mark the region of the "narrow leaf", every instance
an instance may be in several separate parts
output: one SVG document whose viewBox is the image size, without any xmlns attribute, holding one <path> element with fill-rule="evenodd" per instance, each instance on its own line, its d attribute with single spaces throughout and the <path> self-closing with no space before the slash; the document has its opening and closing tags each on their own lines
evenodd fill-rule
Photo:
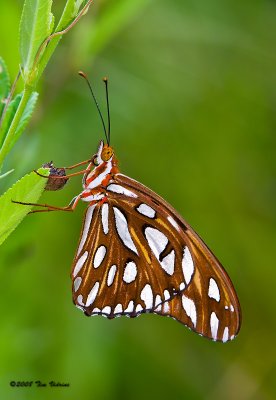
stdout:
<svg viewBox="0 0 276 400">
<path fill-rule="evenodd" d="M 85 0 L 67 0 L 66 4 L 59 22 L 55 30 L 57 32 L 62 30 L 68 26 L 73 20 L 77 15 L 81 6 L 84 1 Z"/>
<path fill-rule="evenodd" d="M 26 175 L 17 182 L 5 193 L 0 198 L 0 243 L 1 245 L 4 241 L 19 224 L 32 208 L 31 206 L 27 206 L 14 203 L 11 200 L 36 203 L 43 192 L 48 179 L 42 178 L 33 172 L 27 175 Z M 37 171 L 41 174 L 48 176 L 50 170 L 41 168 Z"/>
<path fill-rule="evenodd" d="M 38 50 L 43 41 L 50 35 L 53 24 L 53 16 L 51 12 L 52 0 L 25 0 L 20 25 L 20 50 L 21 60 L 24 70 L 24 76 L 26 77 L 31 70 Z"/>
<path fill-rule="evenodd" d="M 3 143 L 7 133 L 10 125 L 16 112 L 22 97 L 22 93 L 17 95 L 16 95 L 14 99 L 10 102 L 5 113 L 0 130 L 0 145 L 4 144 Z"/>
<path fill-rule="evenodd" d="M 5 104 L 5 100 L 8 96 L 10 88 L 10 81 L 8 71 L 5 63 L 3 59 L 0 56 L 0 118 Z"/>
<path fill-rule="evenodd" d="M 49 29 L 49 33 L 50 35 L 53 31 L 55 22 L 55 18 L 53 14 L 54 13 L 50 13 L 50 18 Z"/>
<path fill-rule="evenodd" d="M 81 6 L 83 7 L 87 4 L 87 0 L 67 0 L 66 4 L 60 19 L 55 29 L 55 33 L 61 31 L 68 27 L 74 20 L 77 16 L 80 11 Z M 42 57 L 38 66 L 37 75 L 37 80 L 40 77 L 59 42 L 63 36 L 59 35 L 51 39 L 51 40 L 48 44 L 43 53 L 43 57 Z"/>
<path fill-rule="evenodd" d="M 19 138 L 23 132 L 31 117 L 35 107 L 38 98 L 38 94 L 37 92 L 33 92 L 27 104 L 22 116 L 20 120 L 14 136 L 11 142 L 10 147 L 12 147 Z"/>
</svg>

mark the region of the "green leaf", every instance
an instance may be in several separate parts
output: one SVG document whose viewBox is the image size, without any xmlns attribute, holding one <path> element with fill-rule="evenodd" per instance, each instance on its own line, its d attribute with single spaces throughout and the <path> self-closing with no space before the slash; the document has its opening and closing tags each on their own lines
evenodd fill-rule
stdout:
<svg viewBox="0 0 276 400">
<path fill-rule="evenodd" d="M 88 0 L 67 0 L 65 7 L 56 28 L 55 27 L 55 32 L 61 31 L 68 27 L 73 21 L 79 13 L 81 6 L 84 7 Z M 51 39 L 51 40 L 48 44 L 43 53 L 43 57 L 42 57 L 38 66 L 37 75 L 38 80 L 43 72 L 60 40 L 64 36 L 60 35 Z"/>
<path fill-rule="evenodd" d="M 10 81 L 8 71 L 5 63 L 4 61 L 0 56 L 0 116 L 1 116 L 4 106 L 4 101 L 8 96 L 10 89 Z"/>
<path fill-rule="evenodd" d="M 10 145 L 10 149 L 12 147 L 19 138 L 23 132 L 31 117 L 35 107 L 38 97 L 38 93 L 36 92 L 32 92 L 30 99 L 29 99 L 25 109 L 24 110 L 23 114 L 20 120 Z"/>
<path fill-rule="evenodd" d="M 22 97 L 22 93 L 17 95 L 16 95 L 14 99 L 10 102 L 7 108 L 0 130 L 0 145 L 2 145 L 4 141 L 14 116 L 16 112 Z"/>
<path fill-rule="evenodd" d="M 17 182 L 5 193 L 0 198 L 0 243 L 1 245 L 4 241 L 20 223 L 32 208 L 32 206 L 27 206 L 14 203 L 11 200 L 36 203 L 44 190 L 47 180 L 37 175 L 37 174 L 33 172 L 27 175 L 26 175 Z M 49 169 L 39 168 L 38 173 L 49 176 Z"/>
<path fill-rule="evenodd" d="M 22 134 L 33 113 L 37 101 L 38 95 L 37 91 L 32 93 L 24 110 L 20 120 L 10 143 L 9 144 L 7 151 L 9 151 Z M 10 126 L 13 118 L 16 112 L 22 97 L 22 93 L 16 96 L 9 104 L 6 112 L 4 118 L 2 125 L 0 129 L 0 146 L 4 141 Z"/>
<path fill-rule="evenodd" d="M 51 34 L 51 30 L 53 26 L 53 16 L 51 12 L 52 0 L 25 0 L 22 13 L 20 25 L 20 48 L 21 62 L 23 66 L 24 74 L 25 79 L 30 74 L 38 49 L 45 39 Z"/>
<path fill-rule="evenodd" d="M 81 6 L 84 2 L 84 0 L 67 0 L 66 4 L 59 22 L 55 30 L 57 32 L 62 30 L 68 26 L 73 20 L 77 15 Z"/>
</svg>

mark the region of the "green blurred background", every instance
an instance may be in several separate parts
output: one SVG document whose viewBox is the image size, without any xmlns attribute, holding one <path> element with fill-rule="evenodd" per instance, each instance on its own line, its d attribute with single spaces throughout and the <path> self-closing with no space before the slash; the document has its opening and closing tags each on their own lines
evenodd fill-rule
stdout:
<svg viewBox="0 0 276 400">
<path fill-rule="evenodd" d="M 7 399 L 171 399 L 198 399 L 255 400 L 276 398 L 275 293 L 275 194 L 276 190 L 275 139 L 276 117 L 275 72 L 276 2 L 269 0 L 246 0 L 242 2 L 223 0 L 114 0 L 96 1 L 87 15 L 62 41 L 41 80 L 39 105 L 30 125 L 6 162 L 5 171 L 13 167 L 17 170 L 2 185 L 2 191 L 24 174 L 50 160 L 59 166 L 70 165 L 88 158 L 94 153 L 103 134 L 97 113 L 85 84 L 75 73 L 80 69 L 86 70 L 92 80 L 100 103 L 104 105 L 104 88 L 101 77 L 109 75 L 112 124 L 112 143 L 119 159 L 122 172 L 144 183 L 168 200 L 189 222 L 212 249 L 225 266 L 237 289 L 243 312 L 243 323 L 239 338 L 228 344 L 214 343 L 198 336 L 171 319 L 148 315 L 136 319 L 120 318 L 110 321 L 100 317 L 88 319 L 72 305 L 71 294 L 70 269 L 80 232 L 85 205 L 81 204 L 74 214 L 60 213 L 30 215 L 1 247 L 0 399 Z M 0 3 L 0 51 L 14 78 L 19 64 L 18 43 L 18 26 L 23 1 Z M 64 206 L 81 190 L 81 177 L 72 179 L 62 192 L 45 193 L 41 201 Z M 32 380 L 70 382 L 70 388 L 10 388 L 9 381 Z M 57 15 L 63 7 L 64 1 L 54 1 L 54 10 Z"/>
</svg>

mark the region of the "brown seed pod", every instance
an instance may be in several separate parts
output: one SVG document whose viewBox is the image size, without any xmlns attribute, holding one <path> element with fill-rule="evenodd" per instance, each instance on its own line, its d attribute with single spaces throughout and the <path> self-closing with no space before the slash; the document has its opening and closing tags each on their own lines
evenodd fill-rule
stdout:
<svg viewBox="0 0 276 400">
<path fill-rule="evenodd" d="M 61 190 L 67 182 L 68 178 L 66 177 L 66 173 L 64 168 L 56 168 L 53 163 L 52 161 L 49 162 L 42 165 L 43 168 L 48 168 L 50 169 L 50 173 L 48 179 L 45 189 L 45 190 L 50 191 L 54 191 Z M 65 177 L 63 178 L 56 178 L 58 177 Z"/>
</svg>

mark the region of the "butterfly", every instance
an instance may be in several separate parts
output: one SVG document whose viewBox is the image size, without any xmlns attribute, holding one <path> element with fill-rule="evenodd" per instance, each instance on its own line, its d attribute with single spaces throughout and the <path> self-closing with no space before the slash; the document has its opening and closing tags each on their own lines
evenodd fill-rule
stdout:
<svg viewBox="0 0 276 400">
<path fill-rule="evenodd" d="M 113 149 L 101 140 L 97 153 L 93 159 L 94 168 L 84 176 L 84 189 L 75 200 L 75 204 L 80 199 L 89 203 L 84 219 L 80 240 L 73 264 L 71 276 L 73 283 L 73 301 L 87 316 L 100 315 L 112 318 L 124 315 L 135 317 L 143 313 L 153 313 L 174 318 L 196 332 L 211 339 L 225 342 L 234 338 L 239 331 L 240 321 L 240 308 L 238 299 L 230 279 L 220 263 L 200 238 L 175 210 L 162 198 L 139 182 L 120 173 Z"/>
<path fill-rule="evenodd" d="M 227 342 L 235 337 L 240 330 L 241 316 L 239 301 L 231 280 L 218 260 L 195 232 L 170 204 L 147 187 L 119 171 L 118 162 L 113 149 L 110 145 L 110 118 L 106 144 L 101 140 L 97 152 L 90 160 L 83 176 L 83 190 L 64 210 L 73 210 L 80 200 L 88 203 L 77 250 L 74 259 L 71 273 L 73 300 L 74 304 L 88 316 L 101 315 L 111 319 L 121 316 L 136 317 L 144 313 L 152 313 L 173 318 L 199 334 L 215 341 Z M 58 208 L 49 206 L 48 212 Z M 106 79 L 107 102 L 109 111 L 107 84 Z"/>
</svg>

